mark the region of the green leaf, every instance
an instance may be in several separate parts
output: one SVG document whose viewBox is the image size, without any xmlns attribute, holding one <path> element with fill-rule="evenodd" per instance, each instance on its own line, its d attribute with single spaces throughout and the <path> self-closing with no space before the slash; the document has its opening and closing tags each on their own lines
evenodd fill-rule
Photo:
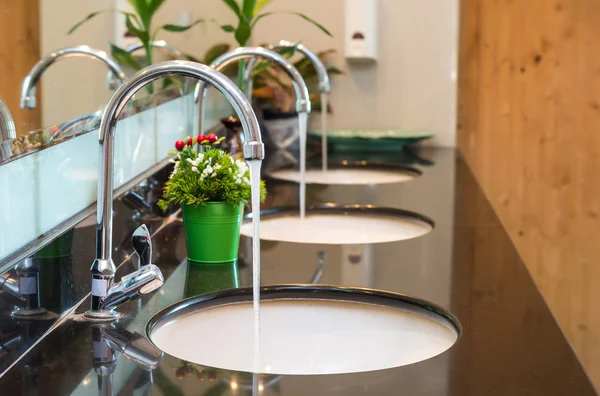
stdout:
<svg viewBox="0 0 600 396">
<path fill-rule="evenodd" d="M 272 0 L 257 0 L 255 5 L 253 15 L 257 15 L 265 6 L 269 4 Z"/>
<path fill-rule="evenodd" d="M 123 49 L 112 43 L 109 43 L 111 55 L 118 63 L 122 65 L 126 65 L 137 71 L 141 69 L 142 67 L 135 57 L 130 53 L 129 53 Z"/>
<path fill-rule="evenodd" d="M 150 0 L 149 2 L 148 9 L 151 16 L 152 17 L 158 10 L 161 7 L 165 0 Z"/>
<path fill-rule="evenodd" d="M 236 15 L 236 16 L 240 17 L 241 15 L 240 9 L 238 3 L 234 0 L 223 0 L 223 1 Z"/>
<path fill-rule="evenodd" d="M 220 26 L 222 30 L 229 33 L 234 32 L 236 28 L 232 25 L 228 24 L 230 25 L 224 25 Z"/>
<path fill-rule="evenodd" d="M 85 23 L 99 14 L 100 14 L 107 11 L 99 11 L 97 12 L 93 12 L 88 15 L 82 20 L 74 25 L 67 33 L 68 35 L 72 34 L 75 30 Z"/>
<path fill-rule="evenodd" d="M 318 28 L 326 34 L 331 37 L 333 37 L 331 33 L 323 26 L 314 20 L 310 18 L 304 14 L 295 12 L 291 12 L 291 14 L 296 15 L 309 22 Z"/>
<path fill-rule="evenodd" d="M 241 19 L 238 27 L 235 32 L 235 38 L 239 45 L 243 47 L 247 45 L 251 34 L 251 29 L 249 24 L 245 20 Z"/>
<path fill-rule="evenodd" d="M 247 22 L 250 22 L 254 16 L 254 12 L 257 1 L 258 0 L 243 0 L 242 3 L 242 14 L 245 18 Z"/>
<path fill-rule="evenodd" d="M 204 19 L 199 19 L 188 25 L 182 25 L 168 24 L 162 25 L 159 29 L 165 30 L 169 32 L 184 32 L 188 30 L 194 26 L 198 24 L 207 21 Z"/>
<path fill-rule="evenodd" d="M 189 54 L 184 54 L 184 57 L 188 60 L 199 63 L 203 63 L 203 61 Z"/>
<path fill-rule="evenodd" d="M 269 61 L 264 60 L 260 60 L 256 65 L 254 68 L 253 72 L 253 76 L 256 76 L 260 74 L 273 66 L 271 62 Z"/>
<path fill-rule="evenodd" d="M 331 37 L 333 37 L 331 33 L 323 26 L 315 21 L 304 14 L 295 12 L 287 11 L 283 11 L 279 12 L 268 12 L 261 14 L 254 20 L 252 24 L 253 29 L 257 22 L 265 17 L 277 14 L 286 14 L 299 16 L 312 24 L 318 28 L 326 34 Z"/>
<path fill-rule="evenodd" d="M 67 33 L 69 35 L 71 34 L 82 25 L 91 19 L 100 14 L 107 13 L 119 13 L 134 18 L 134 20 L 138 20 L 134 14 L 120 10 L 100 10 L 102 11 L 97 11 L 89 14 L 82 20 L 74 25 Z"/>
<path fill-rule="evenodd" d="M 204 63 L 208 65 L 212 64 L 214 60 L 215 60 L 222 55 L 226 53 L 230 50 L 231 46 L 228 44 L 217 44 L 212 47 L 205 53 L 204 58 Z"/>
<path fill-rule="evenodd" d="M 334 67 L 331 67 L 327 69 L 328 75 L 343 75 L 344 73 L 343 71 L 338 68 Z"/>
<path fill-rule="evenodd" d="M 140 39 L 144 44 L 148 42 L 149 40 L 149 35 L 148 31 L 137 27 L 134 24 L 131 17 L 128 14 L 126 17 L 126 27 L 128 31 L 136 37 Z"/>
<path fill-rule="evenodd" d="M 130 4 L 135 10 L 139 16 L 141 20 L 143 27 L 147 30 L 149 30 L 151 23 L 152 15 L 150 5 L 147 0 L 127 0 Z"/>
</svg>

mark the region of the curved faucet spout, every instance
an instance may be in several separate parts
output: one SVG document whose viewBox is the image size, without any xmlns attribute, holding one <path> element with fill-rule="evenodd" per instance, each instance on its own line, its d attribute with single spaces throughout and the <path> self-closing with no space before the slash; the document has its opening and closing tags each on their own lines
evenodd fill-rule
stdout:
<svg viewBox="0 0 600 396">
<path fill-rule="evenodd" d="M 189 61 L 176 60 L 158 63 L 147 67 L 141 70 L 134 75 L 115 92 L 104 111 L 100 125 L 99 141 L 101 148 L 101 155 L 98 182 L 97 215 L 97 244 L 96 259 L 91 269 L 93 278 L 92 285 L 92 311 L 101 311 L 102 302 L 111 287 L 116 269 L 112 260 L 112 230 L 114 143 L 115 126 L 120 115 L 130 98 L 147 84 L 161 78 L 172 76 L 180 76 L 198 79 L 214 86 L 229 100 L 241 121 L 246 139 L 244 146 L 244 155 L 247 160 L 262 160 L 264 156 L 264 146 L 262 142 L 258 120 L 252 109 L 251 105 L 239 88 L 223 74 L 205 65 Z"/>
<path fill-rule="evenodd" d="M 118 64 L 114 61 L 103 51 L 98 50 L 85 45 L 80 46 L 63 48 L 48 54 L 35 64 L 29 73 L 25 78 L 22 85 L 20 106 L 24 109 L 34 109 L 36 106 L 36 100 L 35 95 L 38 82 L 44 72 L 54 63 L 62 59 L 74 57 L 84 57 L 97 60 L 105 63 L 121 82 L 125 81 L 126 77 Z"/>
<path fill-rule="evenodd" d="M 286 40 L 281 40 L 279 43 L 270 45 L 265 47 L 272 51 L 275 51 L 287 48 L 295 48 L 295 50 L 303 54 L 313 65 L 316 71 L 319 82 L 318 88 L 320 93 L 330 94 L 331 88 L 329 77 L 326 66 L 316 54 L 301 44 L 297 44 Z M 244 75 L 244 84 L 251 84 L 252 76 L 255 68 L 258 64 L 258 59 L 254 58 L 248 62 Z"/>
<path fill-rule="evenodd" d="M 291 78 L 296 97 L 296 111 L 299 113 L 310 113 L 311 107 L 308 90 L 303 78 L 296 68 L 287 59 L 273 51 L 260 47 L 240 47 L 219 57 L 210 66 L 219 72 L 231 64 L 237 61 L 249 58 L 257 58 L 267 60 L 280 66 L 286 73 Z M 206 93 L 206 84 L 199 82 L 196 87 L 194 94 L 194 100 L 198 103 L 199 115 L 199 132 L 203 132 L 204 128 L 204 105 Z M 248 95 L 248 99 L 251 99 L 251 91 Z"/>
<path fill-rule="evenodd" d="M 149 43 L 151 47 L 159 49 L 174 59 L 187 59 L 184 53 L 175 47 L 169 44 L 163 40 L 157 40 Z M 124 81 L 116 81 L 113 73 L 109 71 L 107 75 L 107 83 L 108 89 L 115 89 Z M 145 48 L 141 42 L 137 42 L 129 45 L 125 49 L 126 52 L 131 54 L 139 50 Z"/>
</svg>

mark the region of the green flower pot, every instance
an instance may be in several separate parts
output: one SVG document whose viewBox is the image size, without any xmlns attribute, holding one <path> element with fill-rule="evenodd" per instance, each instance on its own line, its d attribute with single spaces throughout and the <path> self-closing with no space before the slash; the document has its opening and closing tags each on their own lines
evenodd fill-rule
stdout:
<svg viewBox="0 0 600 396">
<path fill-rule="evenodd" d="M 237 261 L 221 263 L 211 263 L 207 264 L 189 261 L 184 294 L 186 298 L 220 290 L 235 288 L 239 287 L 239 279 Z"/>
<path fill-rule="evenodd" d="M 220 263 L 231 262 L 237 260 L 240 235 L 240 230 L 243 213 L 243 203 L 233 205 L 223 202 L 209 202 L 202 206 L 182 205 L 184 224 L 184 231 L 186 239 L 188 258 L 191 261 L 205 263 Z"/>
</svg>

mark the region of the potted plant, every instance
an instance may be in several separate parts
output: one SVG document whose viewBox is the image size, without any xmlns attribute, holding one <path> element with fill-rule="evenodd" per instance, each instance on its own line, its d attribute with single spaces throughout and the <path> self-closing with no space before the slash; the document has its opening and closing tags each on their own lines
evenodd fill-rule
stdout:
<svg viewBox="0 0 600 396">
<path fill-rule="evenodd" d="M 175 154 L 174 167 L 169 179 L 166 183 L 162 198 L 157 204 L 164 210 L 173 205 L 181 205 L 183 214 L 184 226 L 189 261 L 207 263 L 222 263 L 237 260 L 241 224 L 244 206 L 251 198 L 250 175 L 249 168 L 243 160 L 236 159 L 218 147 L 223 138 L 219 139 L 213 133 L 207 136 L 200 135 L 196 138 L 187 137 L 184 141 L 178 140 L 175 144 L 176 151 L 169 154 Z M 260 184 L 262 201 L 267 196 L 263 180 Z"/>
</svg>

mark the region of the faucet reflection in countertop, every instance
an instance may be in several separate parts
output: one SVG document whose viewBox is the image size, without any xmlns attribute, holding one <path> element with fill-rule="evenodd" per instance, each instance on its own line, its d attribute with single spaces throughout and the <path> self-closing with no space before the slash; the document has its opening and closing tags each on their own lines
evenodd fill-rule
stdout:
<svg viewBox="0 0 600 396">
<path fill-rule="evenodd" d="M 153 378 L 152 372 L 162 357 L 163 353 L 148 341 L 146 337 L 137 333 L 132 333 L 126 330 L 117 328 L 112 325 L 93 325 L 92 330 L 92 347 L 93 353 L 92 364 L 97 377 L 98 395 L 113 395 L 113 375 L 118 363 L 118 357 L 121 356 L 137 364 L 140 372 L 138 376 L 132 375 L 129 381 L 122 386 L 118 393 L 125 394 L 150 395 L 152 390 Z"/>
</svg>

